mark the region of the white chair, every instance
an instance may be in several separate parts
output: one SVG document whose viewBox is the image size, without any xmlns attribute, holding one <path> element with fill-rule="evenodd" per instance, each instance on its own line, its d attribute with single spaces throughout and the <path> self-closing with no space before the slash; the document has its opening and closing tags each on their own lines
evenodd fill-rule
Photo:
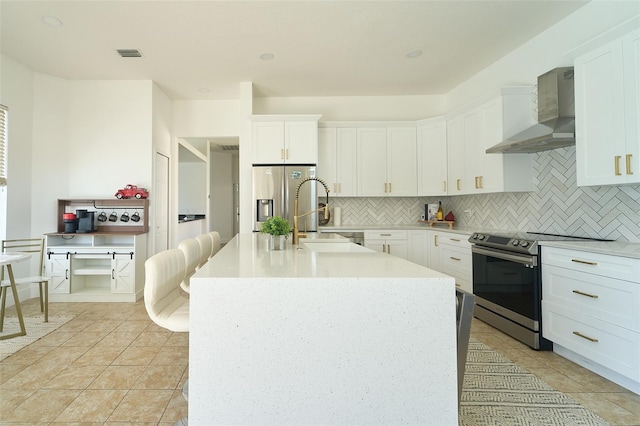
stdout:
<svg viewBox="0 0 640 426">
<path fill-rule="evenodd" d="M 208 233 L 208 234 L 212 241 L 212 249 L 210 257 L 212 257 L 220 250 L 221 246 L 221 241 L 219 233 L 216 231 L 212 231 Z"/>
<path fill-rule="evenodd" d="M 174 332 L 189 332 L 189 299 L 181 294 L 180 287 L 186 273 L 186 264 L 183 252 L 178 249 L 171 249 L 156 254 L 145 261 L 145 278 L 144 297 L 145 307 L 149 316 L 153 322 L 159 326 Z M 183 396 L 188 400 L 188 381 L 183 387 Z M 188 425 L 188 417 L 178 421 L 174 425 Z"/>
<path fill-rule="evenodd" d="M 44 239 L 40 238 L 33 238 L 29 239 L 17 239 L 3 240 L 1 246 L 1 253 L 8 253 L 16 252 L 23 253 L 31 253 L 36 259 L 37 266 L 31 267 L 27 276 L 20 276 L 20 274 L 16 274 L 15 281 L 16 286 L 38 284 L 41 312 L 44 312 L 44 322 L 48 322 L 48 285 L 50 277 L 44 275 Z M 4 277 L 4 268 L 0 268 L 0 311 L 2 314 L 0 317 L 0 332 L 3 328 L 3 323 L 6 300 L 7 293 L 10 287 L 10 281 Z"/>
<path fill-rule="evenodd" d="M 190 283 L 191 276 L 195 273 L 201 258 L 201 253 L 200 244 L 195 238 L 192 238 L 181 241 L 178 245 L 178 249 L 183 252 L 186 264 L 186 273 L 180 286 L 184 292 L 189 293 Z"/>
<path fill-rule="evenodd" d="M 200 268 L 210 259 L 213 246 L 213 242 L 211 238 L 208 234 L 201 234 L 194 239 L 199 243 L 200 247 L 200 258 L 196 270 Z"/>
<path fill-rule="evenodd" d="M 162 327 L 175 332 L 189 332 L 189 299 L 181 294 L 180 287 L 186 273 L 186 264 L 183 252 L 178 249 L 169 249 L 154 255 L 145 261 L 145 280 L 144 295 L 145 307 L 149 316 L 153 322 Z"/>
</svg>

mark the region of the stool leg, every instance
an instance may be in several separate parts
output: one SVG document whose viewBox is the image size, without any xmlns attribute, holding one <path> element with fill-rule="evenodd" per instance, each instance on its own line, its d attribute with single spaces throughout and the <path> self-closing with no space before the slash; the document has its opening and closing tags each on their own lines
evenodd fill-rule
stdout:
<svg viewBox="0 0 640 426">
<path fill-rule="evenodd" d="M 7 287 L 0 287 L 0 314 L 1 312 L 0 319 L 0 332 L 3 331 L 5 312 Z"/>
<path fill-rule="evenodd" d="M 45 281 L 40 284 L 42 284 L 44 288 L 44 292 L 43 296 L 44 300 L 44 322 L 49 322 L 48 319 L 48 281 Z"/>
</svg>

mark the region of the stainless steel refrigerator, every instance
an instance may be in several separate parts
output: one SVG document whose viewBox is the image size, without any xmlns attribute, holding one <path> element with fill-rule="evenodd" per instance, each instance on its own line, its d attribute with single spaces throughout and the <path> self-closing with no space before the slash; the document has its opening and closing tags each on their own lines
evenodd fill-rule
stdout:
<svg viewBox="0 0 640 426">
<path fill-rule="evenodd" d="M 293 219 L 294 201 L 299 184 L 306 178 L 316 176 L 316 166 L 304 165 L 285 165 L 283 166 L 253 166 L 253 207 L 254 231 L 260 231 L 263 223 L 270 216 L 281 216 L 289 220 L 293 227 Z M 300 188 L 299 197 L 299 214 L 303 214 L 313 210 L 317 209 L 317 181 L 309 181 Z M 299 230 L 304 231 L 317 231 L 317 212 L 299 219 Z"/>
</svg>

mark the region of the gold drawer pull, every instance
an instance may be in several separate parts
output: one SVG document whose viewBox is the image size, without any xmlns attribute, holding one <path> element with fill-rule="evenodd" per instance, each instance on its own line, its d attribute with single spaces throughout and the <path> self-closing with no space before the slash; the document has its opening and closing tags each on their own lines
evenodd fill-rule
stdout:
<svg viewBox="0 0 640 426">
<path fill-rule="evenodd" d="M 479 176 L 480 188 L 481 189 L 483 189 L 484 188 L 483 183 L 483 176 Z"/>
<path fill-rule="evenodd" d="M 390 236 L 393 234 L 389 233 L 382 233 L 378 235 L 382 236 Z"/>
<path fill-rule="evenodd" d="M 597 295 L 587 293 L 577 290 L 573 290 L 572 292 L 576 294 L 584 296 L 595 299 L 599 298 L 599 296 Z"/>
<path fill-rule="evenodd" d="M 626 171 L 627 175 L 632 175 L 633 173 L 631 170 L 631 160 L 632 154 L 627 154 L 626 157 Z"/>
<path fill-rule="evenodd" d="M 572 259 L 572 262 L 588 265 L 593 266 L 597 266 L 597 262 L 593 262 L 585 261 L 577 259 Z"/>
<path fill-rule="evenodd" d="M 577 336 L 585 339 L 595 343 L 599 342 L 599 340 L 585 335 L 577 331 L 573 331 L 573 334 Z"/>
<path fill-rule="evenodd" d="M 614 169 L 616 177 L 621 175 L 619 165 L 619 161 L 621 157 L 622 156 L 614 156 Z"/>
<path fill-rule="evenodd" d="M 460 242 L 460 239 L 450 238 L 450 241 L 459 242 Z"/>
<path fill-rule="evenodd" d="M 447 186 L 446 188 L 447 182 L 445 181 L 443 181 L 443 192 L 446 192 L 447 190 Z"/>
<path fill-rule="evenodd" d="M 462 180 L 458 179 L 456 181 L 457 190 L 461 190 L 460 185 L 461 181 Z"/>
<path fill-rule="evenodd" d="M 453 260 L 460 261 L 461 259 L 460 258 L 452 257 L 449 258 Z"/>
<path fill-rule="evenodd" d="M 434 246 L 436 246 L 437 248 L 438 244 L 438 235 L 435 235 L 434 238 Z"/>
</svg>

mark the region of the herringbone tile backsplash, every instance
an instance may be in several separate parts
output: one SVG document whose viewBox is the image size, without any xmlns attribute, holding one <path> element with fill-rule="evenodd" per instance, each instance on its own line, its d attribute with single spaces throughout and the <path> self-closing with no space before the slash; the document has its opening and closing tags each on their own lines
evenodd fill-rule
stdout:
<svg viewBox="0 0 640 426">
<path fill-rule="evenodd" d="M 456 218 L 456 226 L 466 228 L 532 231 L 640 242 L 640 185 L 589 187 L 576 187 L 575 146 L 532 154 L 521 154 L 534 156 L 534 191 L 527 193 L 505 193 L 433 198 L 333 198 L 329 203 L 334 207 L 342 207 L 342 225 L 382 225 L 415 224 L 423 213 L 425 204 L 442 201 L 445 212 L 452 211 Z"/>
</svg>

